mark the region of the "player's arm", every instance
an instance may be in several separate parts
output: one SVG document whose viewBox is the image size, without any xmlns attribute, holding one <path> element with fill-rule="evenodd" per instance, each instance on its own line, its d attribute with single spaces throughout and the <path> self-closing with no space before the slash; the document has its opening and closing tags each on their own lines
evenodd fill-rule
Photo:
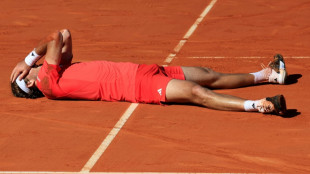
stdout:
<svg viewBox="0 0 310 174">
<path fill-rule="evenodd" d="M 49 38 L 50 40 L 47 44 L 46 48 L 45 59 L 46 60 L 48 64 L 59 65 L 66 65 L 71 64 L 72 58 L 73 57 L 72 52 L 72 43 L 70 31 L 66 29 L 64 29 L 59 32 L 55 32 L 50 35 L 51 38 Z"/>
<path fill-rule="evenodd" d="M 69 30 L 67 29 L 62 29 L 62 30 L 54 32 L 49 35 L 39 43 L 35 50 L 39 55 L 46 56 L 45 59 L 49 64 L 59 65 L 59 64 L 63 65 L 67 64 L 71 64 L 72 58 L 73 57 L 72 52 L 72 43 L 71 34 Z"/>
<path fill-rule="evenodd" d="M 54 32 L 49 35 L 40 41 L 36 48 L 31 52 L 29 54 L 25 59 L 17 64 L 13 70 L 11 74 L 11 82 L 14 82 L 18 76 L 20 80 L 27 76 L 32 66 L 40 59 L 49 52 L 49 56 L 46 56 L 46 61 L 51 64 L 57 64 L 61 63 L 64 64 L 71 63 L 72 57 L 72 46 L 71 35 L 69 31 L 70 30 L 64 29 L 63 30 Z M 53 57 L 53 52 L 55 52 L 56 50 L 57 57 Z M 59 56 L 59 52 L 64 54 Z M 65 38 L 64 42 L 63 38 Z M 46 50 L 51 49 L 48 51 Z"/>
<path fill-rule="evenodd" d="M 13 83 L 19 75 L 20 80 L 27 76 L 32 66 L 45 55 L 46 51 L 47 43 L 48 42 L 45 37 L 45 39 L 41 40 L 36 48 L 27 55 L 26 58 L 18 63 L 17 64 L 13 70 L 11 74 L 10 81 Z"/>
</svg>

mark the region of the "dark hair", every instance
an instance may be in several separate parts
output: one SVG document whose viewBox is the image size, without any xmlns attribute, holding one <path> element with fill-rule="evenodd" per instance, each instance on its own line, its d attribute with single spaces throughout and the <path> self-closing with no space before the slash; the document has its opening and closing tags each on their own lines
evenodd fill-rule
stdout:
<svg viewBox="0 0 310 174">
<path fill-rule="evenodd" d="M 15 80 L 12 84 L 11 82 L 11 89 L 14 96 L 24 98 L 29 98 L 33 99 L 41 97 L 45 96 L 43 94 L 36 86 L 29 88 L 30 89 L 30 93 L 28 94 L 23 91 L 18 85 Z"/>
</svg>

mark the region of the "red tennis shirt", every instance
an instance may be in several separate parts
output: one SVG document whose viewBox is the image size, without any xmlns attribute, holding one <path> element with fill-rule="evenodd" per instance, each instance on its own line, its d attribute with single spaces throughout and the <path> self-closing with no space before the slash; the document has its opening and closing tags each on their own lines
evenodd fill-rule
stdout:
<svg viewBox="0 0 310 174">
<path fill-rule="evenodd" d="M 136 102 L 135 95 L 135 80 L 138 66 L 138 64 L 123 62 L 96 61 L 72 64 L 68 66 L 63 66 L 48 64 L 45 60 L 38 74 L 36 85 L 47 98 L 54 99 L 72 99 L 95 100 L 118 101 L 123 101 Z"/>
</svg>

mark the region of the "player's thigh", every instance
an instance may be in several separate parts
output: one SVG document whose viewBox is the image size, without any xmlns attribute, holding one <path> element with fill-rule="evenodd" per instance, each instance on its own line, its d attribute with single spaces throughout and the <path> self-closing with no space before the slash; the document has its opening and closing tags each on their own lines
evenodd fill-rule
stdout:
<svg viewBox="0 0 310 174">
<path fill-rule="evenodd" d="M 167 102 L 181 103 L 185 103 L 190 102 L 193 100 L 192 90 L 195 86 L 199 85 L 195 83 L 190 81 L 173 79 L 171 80 L 170 80 L 166 88 L 166 96 Z"/>
<path fill-rule="evenodd" d="M 209 86 L 217 80 L 218 80 L 221 74 L 221 73 L 216 72 L 213 70 L 209 68 L 201 67 L 182 67 L 183 72 L 186 80 L 191 81 L 203 86 Z"/>
</svg>

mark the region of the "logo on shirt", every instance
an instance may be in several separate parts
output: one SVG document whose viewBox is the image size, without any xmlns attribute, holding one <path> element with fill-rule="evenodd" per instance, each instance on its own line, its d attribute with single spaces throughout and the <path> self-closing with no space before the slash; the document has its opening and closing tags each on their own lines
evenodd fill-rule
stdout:
<svg viewBox="0 0 310 174">
<path fill-rule="evenodd" d="M 157 90 L 161 97 L 162 93 L 162 88 L 161 88 Z"/>
</svg>

